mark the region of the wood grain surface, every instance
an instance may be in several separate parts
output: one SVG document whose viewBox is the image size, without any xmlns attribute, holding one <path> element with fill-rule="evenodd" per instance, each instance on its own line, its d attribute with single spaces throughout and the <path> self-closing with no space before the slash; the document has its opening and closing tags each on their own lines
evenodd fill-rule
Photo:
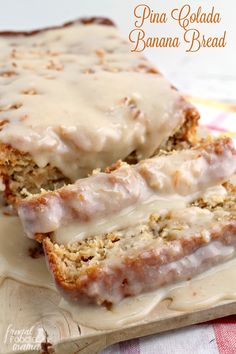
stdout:
<svg viewBox="0 0 236 354">
<path fill-rule="evenodd" d="M 42 288 L 25 285 L 10 279 L 6 279 L 2 284 L 0 288 L 1 317 L 0 322 L 0 343 L 2 343 L 0 350 L 1 354 L 25 353 L 29 354 L 38 353 L 77 354 L 75 353 L 88 354 L 97 353 L 107 346 L 120 341 L 170 330 L 206 321 L 236 313 L 236 301 L 225 301 L 217 304 L 210 308 L 193 312 L 179 312 L 168 309 L 169 300 L 162 301 L 147 317 L 137 323 L 118 329 L 110 331 L 98 331 L 94 329 L 87 328 L 75 322 L 69 313 L 59 307 L 60 295 L 54 291 Z M 22 343 L 18 341 L 22 338 Z"/>
</svg>

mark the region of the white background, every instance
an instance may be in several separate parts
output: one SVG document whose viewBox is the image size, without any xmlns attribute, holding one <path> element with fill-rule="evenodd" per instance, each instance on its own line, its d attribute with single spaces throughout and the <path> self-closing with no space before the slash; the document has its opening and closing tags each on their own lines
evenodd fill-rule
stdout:
<svg viewBox="0 0 236 354">
<path fill-rule="evenodd" d="M 186 3 L 191 5 L 194 12 L 200 5 L 206 12 L 214 5 L 216 10 L 221 12 L 222 20 L 220 24 L 197 25 L 201 32 L 212 36 L 223 33 L 227 29 L 227 47 L 218 49 L 214 48 L 202 49 L 195 53 L 185 53 L 186 48 L 183 44 L 180 48 L 156 48 L 146 49 L 145 53 L 175 85 L 183 91 L 207 98 L 214 98 L 229 101 L 236 101 L 236 0 L 213 1 L 205 0 L 200 1 L 192 0 L 168 0 L 96 0 L 0 0 L 0 29 L 29 29 L 59 24 L 63 22 L 83 16 L 107 16 L 116 22 L 124 36 L 128 38 L 129 32 L 134 26 L 134 20 L 133 9 L 137 4 L 144 3 L 148 5 L 157 12 L 165 12 L 169 15 L 172 8 L 179 8 Z M 145 24 L 144 28 L 147 34 L 154 36 L 182 35 L 183 31 L 173 19 L 166 24 Z"/>
</svg>

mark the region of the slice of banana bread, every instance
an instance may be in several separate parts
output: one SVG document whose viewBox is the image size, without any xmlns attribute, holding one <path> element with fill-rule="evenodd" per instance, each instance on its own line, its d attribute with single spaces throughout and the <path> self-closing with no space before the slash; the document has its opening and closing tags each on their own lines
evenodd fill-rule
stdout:
<svg viewBox="0 0 236 354">
<path fill-rule="evenodd" d="M 54 243 L 48 238 L 44 239 L 43 244 L 48 263 L 57 285 L 62 294 L 70 300 L 82 302 L 93 302 L 108 306 L 119 301 L 125 297 L 156 289 L 166 284 L 177 281 L 189 279 L 193 276 L 219 263 L 234 257 L 236 253 L 236 188 L 228 184 L 206 194 L 200 199 L 194 201 L 186 207 L 178 210 L 154 210 L 144 223 L 137 220 L 135 225 L 121 230 L 94 236 L 81 241 L 66 245 L 59 245 Z"/>
<path fill-rule="evenodd" d="M 189 146 L 196 141 L 196 128 L 199 115 L 195 108 L 184 99 L 175 88 L 171 86 L 152 64 L 139 53 L 131 53 L 128 43 L 123 39 L 111 21 L 99 17 L 72 22 L 61 27 L 30 32 L 0 32 L 0 173 L 5 184 L 5 198 L 11 203 L 30 194 L 39 193 L 41 189 L 52 190 L 86 176 L 95 168 L 104 168 L 120 159 L 134 162 L 151 156 L 161 149 L 168 150 Z"/>
<path fill-rule="evenodd" d="M 84 237 L 87 233 L 107 232 L 120 226 L 124 227 L 136 217 L 140 218 L 154 208 L 173 208 L 174 204 L 183 206 L 191 201 L 210 187 L 224 182 L 229 179 L 236 170 L 236 156 L 231 138 L 222 138 L 215 140 L 208 140 L 191 149 L 168 153 L 142 161 L 135 165 L 131 166 L 125 163 L 118 164 L 113 168 L 109 169 L 107 173 L 98 172 L 87 178 L 79 180 L 75 183 L 61 188 L 52 192 L 45 192 L 25 199 L 18 204 L 18 212 L 27 235 L 40 241 L 49 233 L 54 233 L 56 242 L 70 242 L 76 237 Z"/>
</svg>

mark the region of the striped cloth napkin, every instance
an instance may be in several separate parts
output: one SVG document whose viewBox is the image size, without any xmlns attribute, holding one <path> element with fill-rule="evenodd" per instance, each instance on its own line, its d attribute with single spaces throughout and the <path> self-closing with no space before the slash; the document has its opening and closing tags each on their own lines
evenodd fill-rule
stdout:
<svg viewBox="0 0 236 354">
<path fill-rule="evenodd" d="M 236 315 L 205 323 L 191 326 L 181 329 L 141 338 L 119 343 L 112 346 L 104 350 L 101 354 L 190 354 L 236 354 Z M 236 147 L 236 105 L 219 102 L 198 98 L 188 97 L 193 104 L 199 109 L 201 115 L 201 119 L 200 123 L 208 128 L 214 136 L 226 135 L 232 137 Z"/>
<path fill-rule="evenodd" d="M 198 109 L 201 115 L 200 124 L 206 126 L 210 130 L 213 135 L 226 135 L 232 137 L 236 145 L 236 104 L 228 104 L 220 102 L 199 98 L 195 98 L 187 97 Z"/>
</svg>

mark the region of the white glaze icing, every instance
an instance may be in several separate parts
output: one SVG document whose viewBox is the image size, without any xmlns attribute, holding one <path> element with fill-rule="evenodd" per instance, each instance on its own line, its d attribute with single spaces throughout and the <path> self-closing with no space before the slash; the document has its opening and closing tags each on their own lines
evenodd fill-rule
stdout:
<svg viewBox="0 0 236 354">
<path fill-rule="evenodd" d="M 19 218 L 16 216 L 8 216 L 3 214 L 3 210 L 0 210 L 0 283 L 7 277 L 14 279 L 27 284 L 54 289 L 56 288 L 47 268 L 44 255 L 36 259 L 30 258 L 29 248 L 34 248 L 37 244 L 33 241 L 27 238 L 24 233 Z"/>
<path fill-rule="evenodd" d="M 12 36 L 0 36 L 0 120 L 7 121 L 5 125 L 1 126 L 0 141 L 11 145 L 21 151 L 29 152 L 37 164 L 42 167 L 49 163 L 57 167 L 67 176 L 73 180 L 85 176 L 97 167 L 101 168 L 109 165 L 119 159 L 123 159 L 136 149 L 138 158 L 149 157 L 183 122 L 185 118 L 184 110 L 189 106 L 161 75 L 144 72 L 153 67 L 141 54 L 130 52 L 129 44 L 121 38 L 116 27 L 95 24 L 87 25 L 75 24 L 69 27 L 46 31 L 30 37 Z"/>
</svg>

